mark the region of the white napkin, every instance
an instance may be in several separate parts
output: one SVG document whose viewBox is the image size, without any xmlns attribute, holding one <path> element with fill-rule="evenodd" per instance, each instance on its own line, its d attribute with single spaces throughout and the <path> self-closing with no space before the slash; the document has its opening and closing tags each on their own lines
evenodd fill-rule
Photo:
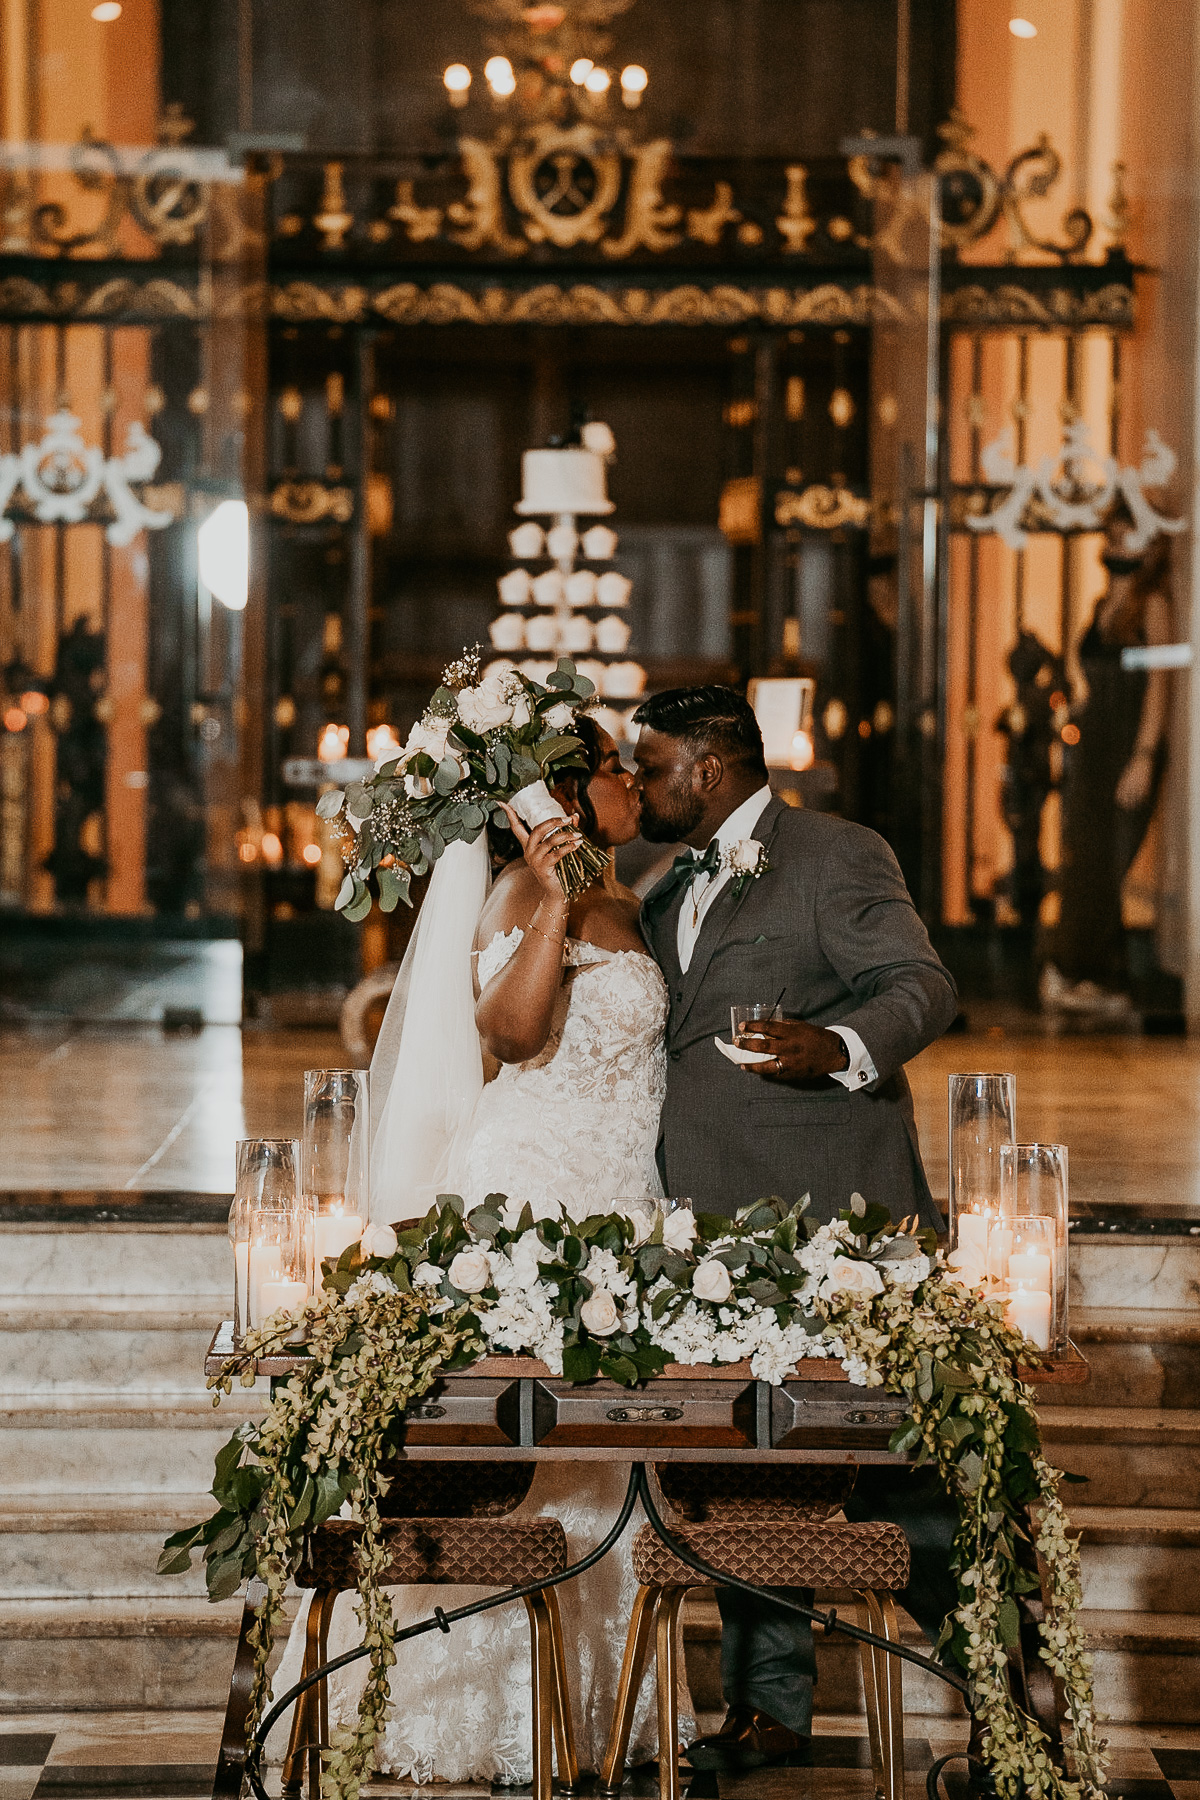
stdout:
<svg viewBox="0 0 1200 1800">
<path fill-rule="evenodd" d="M 714 1038 L 714 1042 L 719 1051 L 729 1060 L 737 1064 L 752 1064 L 773 1061 L 773 1053 L 763 1053 L 746 1050 L 733 1043 L 727 1043 L 719 1038 Z"/>
</svg>

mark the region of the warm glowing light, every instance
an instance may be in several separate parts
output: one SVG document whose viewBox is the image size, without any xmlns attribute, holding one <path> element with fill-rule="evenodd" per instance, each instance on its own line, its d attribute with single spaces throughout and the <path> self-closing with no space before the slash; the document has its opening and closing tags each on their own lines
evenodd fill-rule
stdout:
<svg viewBox="0 0 1200 1800">
<path fill-rule="evenodd" d="M 452 105 L 462 106 L 467 103 L 472 78 L 470 68 L 460 63 L 449 65 L 444 72 L 443 81 Z"/>
<path fill-rule="evenodd" d="M 313 866 L 321 861 L 322 853 L 320 846 L 315 843 L 306 844 L 301 852 L 302 860 L 308 865 Z"/>
<path fill-rule="evenodd" d="M 507 97 L 515 91 L 516 80 L 512 65 L 508 58 L 501 56 L 492 56 L 485 65 L 484 73 L 493 94 L 499 97 Z"/>
<path fill-rule="evenodd" d="M 261 851 L 264 858 L 268 863 L 277 864 L 282 860 L 283 852 L 283 845 L 278 835 L 272 832 L 265 832 L 261 841 Z"/>
<path fill-rule="evenodd" d="M 802 771 L 811 767 L 815 759 L 815 750 L 811 732 L 799 730 L 793 735 L 790 759 L 790 767 L 796 771 Z"/>
<path fill-rule="evenodd" d="M 1037 27 L 1029 20 L 1019 17 L 1015 17 L 1009 20 L 1009 29 L 1011 34 L 1020 39 L 1034 39 L 1037 35 Z"/>
<path fill-rule="evenodd" d="M 122 7 L 118 0 L 101 0 L 92 8 L 90 16 L 94 21 L 102 23 L 113 22 L 121 16 Z"/>
<path fill-rule="evenodd" d="M 1073 723 L 1069 723 L 1062 728 L 1061 735 L 1062 741 L 1069 746 L 1075 746 L 1080 742 L 1081 732 L 1079 726 Z"/>
<path fill-rule="evenodd" d="M 607 70 L 597 66 L 591 69 L 587 76 L 583 85 L 588 92 L 594 95 L 601 95 L 607 92 L 611 84 L 611 77 Z"/>
<path fill-rule="evenodd" d="M 249 540 L 248 509 L 244 501 L 227 500 L 220 503 L 198 529 L 199 579 L 213 596 L 230 610 L 243 611 L 248 600 Z"/>
<path fill-rule="evenodd" d="M 21 694 L 19 704 L 28 716 L 38 716 L 48 711 L 50 702 L 45 694 L 35 690 Z"/>
<path fill-rule="evenodd" d="M 350 734 L 348 726 L 330 722 L 324 727 L 320 736 L 317 753 L 320 760 L 331 763 L 342 761 L 348 756 Z"/>
<path fill-rule="evenodd" d="M 593 59 L 582 57 L 577 59 L 572 63 L 569 73 L 571 82 L 578 86 L 583 86 L 589 74 L 595 66 Z"/>
<path fill-rule="evenodd" d="M 622 71 L 620 77 L 620 85 L 626 93 L 644 93 L 648 85 L 648 74 L 645 68 L 640 65 L 628 65 Z"/>
<path fill-rule="evenodd" d="M 378 761 L 393 753 L 398 752 L 401 747 L 391 724 L 381 724 L 367 730 L 366 737 L 367 754 L 373 761 Z"/>
<path fill-rule="evenodd" d="M 13 705 L 6 710 L 3 716 L 3 722 L 6 729 L 10 732 L 17 733 L 24 729 L 27 723 L 27 715 L 19 706 Z"/>
<path fill-rule="evenodd" d="M 257 848 L 252 841 L 246 840 L 239 843 L 239 855 L 241 860 L 247 864 L 252 863 L 257 859 Z"/>
</svg>

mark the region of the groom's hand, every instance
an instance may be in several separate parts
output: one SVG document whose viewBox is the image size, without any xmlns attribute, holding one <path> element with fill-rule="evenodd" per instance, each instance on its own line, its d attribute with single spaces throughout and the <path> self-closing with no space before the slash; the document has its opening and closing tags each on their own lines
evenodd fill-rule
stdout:
<svg viewBox="0 0 1200 1800">
<path fill-rule="evenodd" d="M 739 1041 L 745 1048 L 772 1053 L 772 1062 L 741 1065 L 745 1072 L 768 1081 L 790 1083 L 805 1081 L 845 1070 L 849 1065 L 849 1054 L 843 1040 L 835 1033 L 800 1020 L 785 1019 L 756 1023 L 741 1035 Z"/>
</svg>

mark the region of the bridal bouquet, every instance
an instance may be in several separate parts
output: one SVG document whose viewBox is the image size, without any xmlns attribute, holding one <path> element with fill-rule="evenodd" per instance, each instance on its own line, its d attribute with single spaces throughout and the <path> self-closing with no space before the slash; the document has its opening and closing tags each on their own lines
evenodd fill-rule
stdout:
<svg viewBox="0 0 1200 1800">
<path fill-rule="evenodd" d="M 384 913 L 410 901 L 410 879 L 426 872 L 452 841 L 474 842 L 503 803 L 509 803 L 528 827 L 565 813 L 547 790 L 561 776 L 585 767 L 582 742 L 572 727 L 594 693 L 594 686 L 564 658 L 542 686 L 513 667 L 481 678 L 479 653 L 471 650 L 448 666 L 421 719 L 413 726 L 404 749 L 382 761 L 373 777 L 321 796 L 316 809 L 322 818 L 344 822 L 343 854 L 348 870 L 335 904 L 353 922 L 366 917 L 376 896 Z M 555 867 L 565 894 L 571 897 L 587 888 L 608 866 L 607 854 L 585 839 Z"/>
</svg>

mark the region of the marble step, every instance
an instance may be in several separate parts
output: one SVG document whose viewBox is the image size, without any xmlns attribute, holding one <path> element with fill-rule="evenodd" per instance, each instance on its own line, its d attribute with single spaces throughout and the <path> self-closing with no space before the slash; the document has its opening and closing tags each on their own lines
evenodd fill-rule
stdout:
<svg viewBox="0 0 1200 1800">
<path fill-rule="evenodd" d="M 215 1310 L 228 1309 L 232 1292 L 232 1257 L 224 1228 L 184 1223 L 152 1226 L 91 1222 L 75 1226 L 18 1224 L 0 1226 L 0 1297 L 16 1294 L 92 1294 L 104 1296 L 195 1298 L 215 1303 Z"/>
<path fill-rule="evenodd" d="M 168 1393 L 204 1393 L 202 1362 L 220 1310 L 211 1301 L 196 1297 L 51 1294 L 30 1293 L 0 1298 L 0 1394 L 15 1391 L 53 1394 L 130 1389 Z"/>
<path fill-rule="evenodd" d="M 1179 1408 L 1166 1410 L 1073 1406 L 1043 1406 L 1039 1408 L 1048 1459 L 1063 1470 L 1088 1477 L 1087 1486 L 1064 1486 L 1064 1496 L 1069 1505 L 1138 1508 L 1189 1509 L 1200 1492 L 1200 1410 Z"/>
<path fill-rule="evenodd" d="M 1136 1295 L 1139 1310 L 1143 1313 L 1195 1309 L 1200 1301 L 1200 1235 L 1147 1238 L 1139 1235 L 1115 1235 L 1073 1237 L 1071 1248 L 1070 1279 L 1070 1308 L 1095 1309 L 1126 1308 L 1131 1295 Z"/>
<path fill-rule="evenodd" d="M 242 1418 L 260 1416 L 264 1401 L 249 1405 L 237 1391 L 216 1410 L 207 1395 L 136 1399 L 122 1394 L 73 1396 L 7 1396 L 0 1410 L 0 1496 L 76 1493 L 158 1495 L 203 1493 L 212 1483 L 214 1458 Z"/>
<path fill-rule="evenodd" d="M 1080 1308 L 1072 1309 L 1071 1336 L 1089 1363 L 1090 1380 L 1071 1390 L 1071 1405 L 1080 1407 L 1191 1408 L 1200 1390 L 1200 1308 L 1147 1310 L 1139 1308 Z M 1055 1393 L 1047 1388 L 1043 1396 L 1052 1403 Z"/>
<path fill-rule="evenodd" d="M 160 1576 L 154 1572 L 164 1539 L 170 1534 L 204 1520 L 216 1505 L 211 1494 L 169 1495 L 149 1502 L 140 1495 L 78 1494 L 0 1496 L 0 1600 L 63 1599 L 70 1597 L 205 1597 L 203 1569 L 197 1566 L 184 1576 Z"/>
<path fill-rule="evenodd" d="M 1089 1610 L 1132 1613 L 1200 1614 L 1200 1511 L 1070 1505 L 1071 1523 L 1080 1532 L 1083 1602 Z"/>
<path fill-rule="evenodd" d="M 0 1711 L 13 1712 L 60 1710 L 178 1709 L 183 1694 L 190 1709 L 224 1704 L 241 1618 L 241 1599 L 213 1606 L 206 1599 L 125 1599 L 0 1601 Z"/>
</svg>

